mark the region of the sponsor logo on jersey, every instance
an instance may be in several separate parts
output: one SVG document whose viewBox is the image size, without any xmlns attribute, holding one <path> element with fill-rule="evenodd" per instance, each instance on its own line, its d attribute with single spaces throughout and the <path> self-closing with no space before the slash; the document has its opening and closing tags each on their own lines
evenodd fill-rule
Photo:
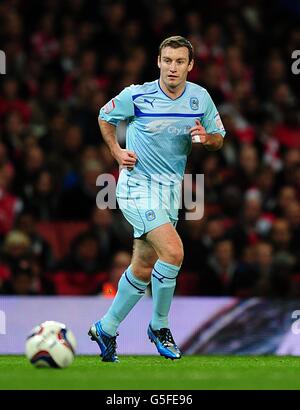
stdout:
<svg viewBox="0 0 300 410">
<path fill-rule="evenodd" d="M 190 100 L 190 106 L 192 110 L 198 110 L 199 106 L 199 102 L 198 98 L 194 97 L 191 97 Z"/>
<path fill-rule="evenodd" d="M 146 131 L 156 133 L 154 132 L 159 132 L 174 124 L 178 122 L 178 119 L 159 119 L 150 122 L 147 124 L 145 124 L 145 129 Z"/>
</svg>

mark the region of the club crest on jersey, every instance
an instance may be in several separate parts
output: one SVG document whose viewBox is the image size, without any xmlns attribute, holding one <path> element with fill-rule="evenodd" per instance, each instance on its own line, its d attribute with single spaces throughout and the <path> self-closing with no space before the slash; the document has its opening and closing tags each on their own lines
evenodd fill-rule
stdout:
<svg viewBox="0 0 300 410">
<path fill-rule="evenodd" d="M 103 108 L 103 110 L 105 114 L 109 114 L 115 107 L 115 104 L 114 99 L 110 100 Z"/>
<path fill-rule="evenodd" d="M 199 102 L 198 98 L 194 97 L 191 97 L 190 100 L 190 106 L 192 110 L 198 110 L 199 106 Z"/>
<path fill-rule="evenodd" d="M 153 221 L 156 217 L 156 215 L 154 211 L 152 210 L 148 210 L 145 214 L 147 220 L 149 221 Z"/>
</svg>

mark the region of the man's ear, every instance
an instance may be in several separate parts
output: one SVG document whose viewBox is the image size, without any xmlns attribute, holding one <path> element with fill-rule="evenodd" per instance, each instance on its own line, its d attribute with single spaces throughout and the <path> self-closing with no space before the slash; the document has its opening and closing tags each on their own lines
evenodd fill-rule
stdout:
<svg viewBox="0 0 300 410">
<path fill-rule="evenodd" d="M 188 69 L 188 73 L 189 72 L 193 69 L 194 63 L 194 59 L 190 61 L 192 62 L 189 63 Z"/>
<path fill-rule="evenodd" d="M 158 56 L 157 63 L 158 67 L 161 68 L 161 61 L 160 56 Z"/>
</svg>

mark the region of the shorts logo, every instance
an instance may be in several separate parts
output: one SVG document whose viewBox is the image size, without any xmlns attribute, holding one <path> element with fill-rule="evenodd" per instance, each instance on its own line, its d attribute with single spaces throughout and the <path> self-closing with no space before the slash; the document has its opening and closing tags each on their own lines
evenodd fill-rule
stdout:
<svg viewBox="0 0 300 410">
<path fill-rule="evenodd" d="M 190 106 L 192 110 L 198 110 L 199 106 L 199 102 L 198 98 L 194 97 L 191 97 L 190 100 Z"/>
<path fill-rule="evenodd" d="M 152 210 L 148 210 L 145 214 L 147 220 L 149 221 L 153 221 L 156 217 L 156 215 L 154 211 Z"/>
<path fill-rule="evenodd" d="M 109 114 L 115 107 L 115 104 L 114 99 L 110 100 L 103 108 L 103 110 L 105 114 Z"/>
</svg>

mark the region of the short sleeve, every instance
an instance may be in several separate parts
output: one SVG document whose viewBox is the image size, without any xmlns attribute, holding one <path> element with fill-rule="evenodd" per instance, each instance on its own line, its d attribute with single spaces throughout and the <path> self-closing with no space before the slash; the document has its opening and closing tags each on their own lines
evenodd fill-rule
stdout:
<svg viewBox="0 0 300 410">
<path fill-rule="evenodd" d="M 99 116 L 102 120 L 106 121 L 116 126 L 117 126 L 120 121 L 129 119 L 129 118 L 134 116 L 134 107 L 132 97 L 132 93 L 130 87 L 126 87 L 120 94 L 113 98 L 105 105 L 100 109 Z"/>
<path fill-rule="evenodd" d="M 205 94 L 206 101 L 205 102 L 205 112 L 202 120 L 202 124 L 208 134 L 218 133 L 222 135 L 224 137 L 226 133 L 222 121 L 215 105 L 211 97 L 207 91 Z"/>
</svg>

